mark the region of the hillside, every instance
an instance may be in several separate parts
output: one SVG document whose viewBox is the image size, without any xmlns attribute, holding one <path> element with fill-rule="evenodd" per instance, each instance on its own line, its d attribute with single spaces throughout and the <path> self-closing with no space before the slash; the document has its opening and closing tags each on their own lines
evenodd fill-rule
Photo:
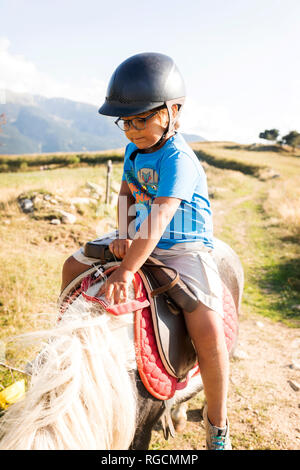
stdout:
<svg viewBox="0 0 300 470">
<path fill-rule="evenodd" d="M 287 149 L 253 148 L 230 142 L 202 142 L 191 144 L 201 160 L 208 179 L 209 191 L 214 217 L 215 235 L 226 242 L 238 253 L 245 271 L 245 285 L 240 320 L 240 330 L 237 354 L 232 361 L 228 407 L 233 449 L 300 449 L 298 392 L 295 388 L 300 382 L 299 336 L 300 316 L 300 208 L 300 157 Z M 7 337 L 43 326 L 46 322 L 45 312 L 56 314 L 56 300 L 60 286 L 61 265 L 69 255 L 85 242 L 111 230 L 116 225 L 116 200 L 122 172 L 122 162 L 113 159 L 112 183 L 110 204 L 105 204 L 106 165 L 99 160 L 93 164 L 72 165 L 42 171 L 32 168 L 28 171 L 0 173 L 0 234 L 2 242 L 0 249 L 1 272 L 0 279 L 0 344 L 5 345 L 6 362 L 21 368 L 32 353 L 6 341 Z M 152 433 L 151 449 L 201 449 L 205 446 L 201 412 L 204 398 L 201 394 L 189 403 L 186 429 L 174 439 L 165 442 L 159 425 Z M 0 383 L 4 386 L 12 381 L 9 371 L 0 368 Z M 22 198 L 33 200 L 33 211 L 23 212 L 20 202 Z M 76 219 L 71 223 L 63 223 L 63 215 L 60 211 L 71 213 Z"/>
<path fill-rule="evenodd" d="M 7 122 L 3 127 L 0 140 L 0 154 L 23 154 L 34 153 L 96 151 L 124 147 L 127 142 L 125 135 L 114 124 L 115 119 L 100 115 L 97 106 L 73 101 L 62 98 L 46 98 L 38 95 L 20 94 L 6 90 L 6 104 L 0 104 L 0 114 L 5 113 Z M 204 140 L 200 136 L 186 135 L 187 141 Z"/>
</svg>

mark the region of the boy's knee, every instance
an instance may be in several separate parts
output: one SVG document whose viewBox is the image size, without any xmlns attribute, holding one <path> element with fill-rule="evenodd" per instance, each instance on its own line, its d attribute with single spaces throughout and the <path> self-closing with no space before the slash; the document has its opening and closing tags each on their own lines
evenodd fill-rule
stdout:
<svg viewBox="0 0 300 470">
<path fill-rule="evenodd" d="M 68 272 L 72 271 L 78 262 L 76 260 L 73 256 L 69 256 L 65 261 L 63 265 L 63 272 Z"/>
<path fill-rule="evenodd" d="M 70 256 L 70 257 L 66 259 L 63 265 L 62 272 L 62 279 L 61 290 L 62 290 L 76 277 L 82 273 L 88 270 L 90 266 L 79 262 L 72 256 Z"/>
<path fill-rule="evenodd" d="M 83 272 L 89 268 L 89 266 L 79 262 L 72 255 L 66 259 L 63 265 L 62 272 L 63 272 L 63 276 L 77 275 Z"/>
<path fill-rule="evenodd" d="M 197 346 L 197 351 L 201 350 L 207 353 L 215 350 L 219 348 L 221 344 L 223 345 L 225 338 L 222 317 L 218 317 L 218 313 L 209 309 L 203 309 L 203 306 L 199 306 L 201 307 L 196 311 L 185 315 L 186 322 L 188 327 L 189 333 L 193 341 Z"/>
</svg>

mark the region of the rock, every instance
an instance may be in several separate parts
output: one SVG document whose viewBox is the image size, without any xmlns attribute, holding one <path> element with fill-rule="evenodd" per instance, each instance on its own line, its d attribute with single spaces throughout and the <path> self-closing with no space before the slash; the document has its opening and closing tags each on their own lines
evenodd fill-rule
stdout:
<svg viewBox="0 0 300 470">
<path fill-rule="evenodd" d="M 263 181 L 266 181 L 270 179 L 276 178 L 280 178 L 281 175 L 274 170 L 275 169 L 270 168 L 266 168 L 266 169 L 261 170 L 259 174 L 259 179 Z"/>
<path fill-rule="evenodd" d="M 300 370 L 300 362 L 296 360 L 292 360 L 292 362 L 289 366 L 289 368 L 293 369 L 294 370 Z"/>
<path fill-rule="evenodd" d="M 87 197 L 72 197 L 74 198 L 70 198 L 69 200 L 71 203 L 72 204 L 89 204 L 91 201 L 91 199 Z"/>
<path fill-rule="evenodd" d="M 117 206 L 118 200 L 118 194 L 114 194 L 110 196 L 110 202 L 109 200 L 110 205 L 115 206 Z"/>
<path fill-rule="evenodd" d="M 253 411 L 252 408 L 250 404 L 247 405 L 243 408 L 244 410 Z"/>
<path fill-rule="evenodd" d="M 120 189 L 120 184 L 115 181 L 114 180 L 111 184 L 111 190 L 117 193 L 119 193 Z"/>
<path fill-rule="evenodd" d="M 294 310 L 300 310 L 300 304 L 296 304 L 298 305 L 293 305 L 291 308 Z"/>
<path fill-rule="evenodd" d="M 102 196 L 104 192 L 103 188 L 95 183 L 89 182 L 87 182 L 86 185 L 89 190 L 95 193 L 100 197 Z"/>
<path fill-rule="evenodd" d="M 233 354 L 233 358 L 236 359 L 240 360 L 241 359 L 247 359 L 249 357 L 247 353 L 246 352 L 242 350 L 237 348 L 234 352 Z"/>
<path fill-rule="evenodd" d="M 61 223 L 60 219 L 54 218 L 55 219 L 51 219 L 50 223 L 54 225 L 60 225 Z"/>
<path fill-rule="evenodd" d="M 36 195 L 34 200 L 35 204 L 39 204 L 43 202 L 43 199 L 40 195 Z"/>
<path fill-rule="evenodd" d="M 263 328 L 264 326 L 264 324 L 262 322 L 258 321 L 256 322 L 256 326 L 260 327 L 258 328 Z"/>
<path fill-rule="evenodd" d="M 76 216 L 70 213 L 66 212 L 62 210 L 58 210 L 58 214 L 59 212 L 62 216 L 61 221 L 65 224 L 71 224 L 75 223 L 76 219 Z"/>
<path fill-rule="evenodd" d="M 20 207 L 21 209 L 24 213 L 28 213 L 33 212 L 34 208 L 34 205 L 31 199 L 27 199 L 21 199 L 19 202 Z"/>
<path fill-rule="evenodd" d="M 58 204 L 58 201 L 55 199 L 53 198 L 49 200 L 50 203 L 56 205 Z"/>
<path fill-rule="evenodd" d="M 300 386 L 297 382 L 292 380 L 288 380 L 288 382 L 291 387 L 294 391 L 298 391 L 300 390 Z"/>
</svg>

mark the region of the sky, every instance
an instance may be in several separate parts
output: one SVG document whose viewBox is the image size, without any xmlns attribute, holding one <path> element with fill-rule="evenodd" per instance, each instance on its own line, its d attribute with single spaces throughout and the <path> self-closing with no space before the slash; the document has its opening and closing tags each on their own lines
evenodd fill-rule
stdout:
<svg viewBox="0 0 300 470">
<path fill-rule="evenodd" d="M 209 140 L 224 140 L 245 143 L 259 142 L 258 134 L 265 129 L 278 128 L 281 136 L 292 130 L 300 130 L 300 0 L 127 0 L 84 0 L 0 0 L 0 102 L 5 103 L 5 89 L 52 97 L 63 97 L 100 106 L 104 100 L 108 81 L 116 67 L 125 59 L 139 52 L 160 52 L 172 57 L 183 75 L 187 91 L 187 96 L 181 119 L 181 131 L 200 135 Z"/>
</svg>

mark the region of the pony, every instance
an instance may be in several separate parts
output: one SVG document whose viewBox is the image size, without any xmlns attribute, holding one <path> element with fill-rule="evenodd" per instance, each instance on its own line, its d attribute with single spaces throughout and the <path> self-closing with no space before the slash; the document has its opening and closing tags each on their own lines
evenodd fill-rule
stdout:
<svg viewBox="0 0 300 470">
<path fill-rule="evenodd" d="M 192 375 L 185 388 L 177 390 L 174 396 L 166 402 L 153 397 L 145 388 L 140 378 L 137 368 L 134 343 L 134 316 L 132 312 L 117 316 L 111 315 L 99 304 L 89 302 L 80 295 L 68 307 L 60 320 L 51 328 L 28 334 L 30 341 L 42 341 L 42 348 L 31 364 L 31 377 L 29 386 L 24 398 L 9 407 L 0 420 L 0 450 L 103 450 L 148 449 L 154 425 L 172 408 L 172 416 L 177 428 L 181 428 L 186 418 L 186 402 L 203 389 L 200 373 Z M 243 286 L 243 270 L 238 256 L 226 243 L 216 240 L 216 247 L 214 255 L 222 279 L 231 293 L 238 312 L 240 308 Z M 134 288 L 129 289 L 129 298 L 134 299 Z"/>
</svg>

